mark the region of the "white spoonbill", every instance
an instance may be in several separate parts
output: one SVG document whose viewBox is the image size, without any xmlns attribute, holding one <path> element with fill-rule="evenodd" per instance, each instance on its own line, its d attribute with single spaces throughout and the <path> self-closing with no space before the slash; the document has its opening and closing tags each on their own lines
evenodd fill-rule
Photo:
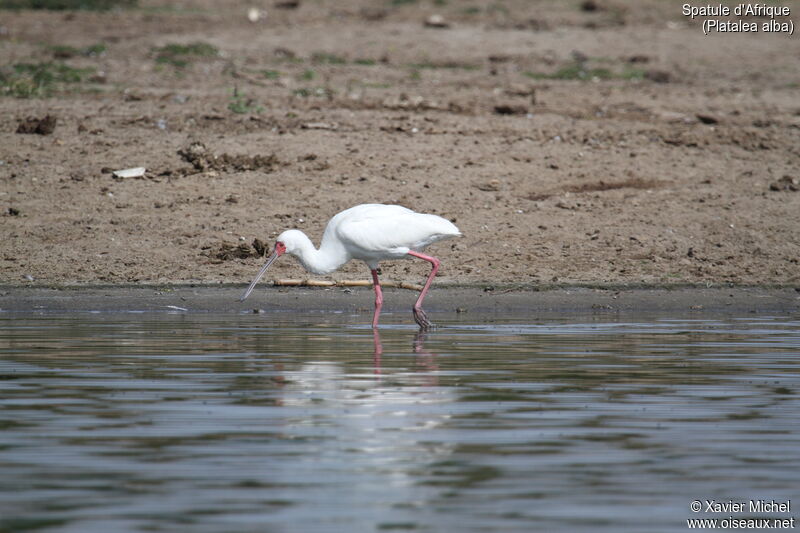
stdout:
<svg viewBox="0 0 800 533">
<path fill-rule="evenodd" d="M 377 329 L 383 298 L 378 276 L 379 261 L 415 257 L 431 262 L 432 269 L 421 292 L 413 307 L 413 314 L 416 322 L 423 330 L 433 326 L 421 306 L 440 265 L 439 259 L 420 253 L 424 248 L 437 241 L 461 235 L 459 229 L 450 221 L 435 215 L 417 213 L 399 205 L 362 204 L 340 212 L 330 220 L 324 232 L 319 249 L 315 248 L 308 236 L 296 229 L 288 230 L 278 236 L 273 252 L 243 295 L 240 302 L 247 298 L 268 268 L 277 258 L 286 253 L 296 256 L 305 269 L 316 274 L 329 274 L 352 259 L 363 260 L 371 270 L 375 295 L 375 309 L 372 324 Z"/>
</svg>

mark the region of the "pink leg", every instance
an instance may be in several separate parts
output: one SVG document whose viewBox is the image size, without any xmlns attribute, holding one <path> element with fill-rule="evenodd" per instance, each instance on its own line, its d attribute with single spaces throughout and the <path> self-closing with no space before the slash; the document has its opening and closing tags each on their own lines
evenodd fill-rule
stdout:
<svg viewBox="0 0 800 533">
<path fill-rule="evenodd" d="M 377 270 L 373 269 L 371 270 L 373 281 L 373 285 L 375 292 L 375 308 L 372 325 L 373 329 L 377 329 L 379 317 L 382 306 L 383 300 L 381 287 L 379 282 Z"/>
<path fill-rule="evenodd" d="M 432 269 L 420 294 L 413 308 L 413 312 L 415 320 L 422 330 L 430 329 L 433 325 L 428 318 L 426 314 L 422 309 L 422 303 L 431 285 L 440 265 L 440 261 L 437 258 L 409 250 L 408 254 L 415 257 L 428 261 L 432 264 Z"/>
<path fill-rule="evenodd" d="M 381 357 L 383 350 L 378 330 L 373 328 L 374 352 L 374 374 L 381 374 Z"/>
</svg>

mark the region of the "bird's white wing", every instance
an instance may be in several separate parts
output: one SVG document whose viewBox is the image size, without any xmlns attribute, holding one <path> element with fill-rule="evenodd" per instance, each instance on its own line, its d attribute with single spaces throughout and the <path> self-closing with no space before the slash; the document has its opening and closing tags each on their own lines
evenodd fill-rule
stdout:
<svg viewBox="0 0 800 533">
<path fill-rule="evenodd" d="M 400 206 L 382 205 L 364 205 L 362 209 L 354 212 L 338 221 L 335 228 L 336 235 L 347 247 L 373 254 L 405 254 L 409 249 L 419 250 L 432 243 L 442 239 L 461 234 L 452 223 L 438 216 L 416 213 Z"/>
</svg>

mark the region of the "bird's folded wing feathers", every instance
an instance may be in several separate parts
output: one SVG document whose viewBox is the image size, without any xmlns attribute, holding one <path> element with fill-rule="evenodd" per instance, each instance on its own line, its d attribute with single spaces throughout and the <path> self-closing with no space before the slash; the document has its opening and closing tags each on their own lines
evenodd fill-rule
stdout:
<svg viewBox="0 0 800 533">
<path fill-rule="evenodd" d="M 337 228 L 337 234 L 342 241 L 367 251 L 380 252 L 409 248 L 413 249 L 420 248 L 447 237 L 458 235 L 458 229 L 450 222 L 437 216 L 414 213 L 398 213 L 390 217 L 372 217 L 368 216 L 352 218 L 342 222 Z"/>
</svg>

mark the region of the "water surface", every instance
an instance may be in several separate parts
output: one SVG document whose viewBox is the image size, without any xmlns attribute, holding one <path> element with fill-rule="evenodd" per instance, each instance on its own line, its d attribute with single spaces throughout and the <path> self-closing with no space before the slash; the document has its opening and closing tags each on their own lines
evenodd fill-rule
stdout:
<svg viewBox="0 0 800 533">
<path fill-rule="evenodd" d="M 359 317 L 339 315 L 83 314 L 73 315 L 2 315 L 0 328 L 0 531 L 94 532 L 151 531 L 233 532 L 362 531 L 684 531 L 687 518 L 730 517 L 689 511 L 691 500 L 800 500 L 800 320 L 796 317 L 757 317 L 692 320 L 670 317 L 575 316 L 537 320 L 531 317 L 454 318 L 422 337 L 409 326 L 385 326 L 377 339 Z"/>
</svg>

